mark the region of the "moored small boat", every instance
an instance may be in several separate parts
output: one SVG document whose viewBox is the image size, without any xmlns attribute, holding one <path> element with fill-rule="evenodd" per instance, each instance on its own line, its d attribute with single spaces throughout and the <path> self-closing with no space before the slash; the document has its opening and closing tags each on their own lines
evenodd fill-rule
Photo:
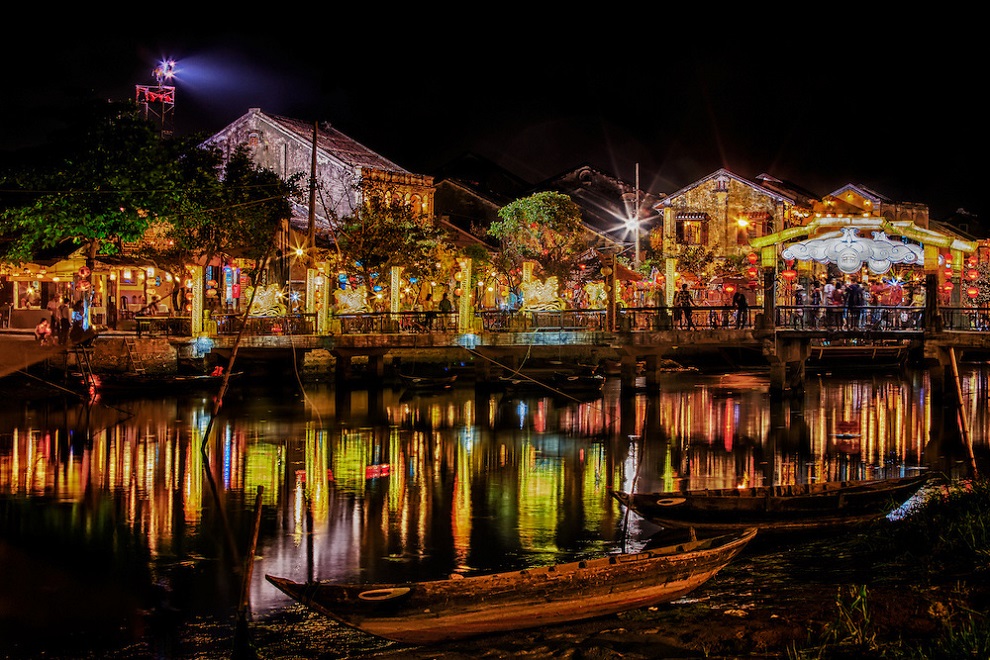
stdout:
<svg viewBox="0 0 990 660">
<path fill-rule="evenodd" d="M 346 625 L 383 638 L 410 644 L 428 644 L 475 636 L 574 622 L 673 601 L 701 586 L 740 553 L 757 532 L 753 528 L 632 553 L 618 554 L 563 564 L 471 577 L 455 576 L 442 580 L 393 584 L 338 584 L 322 581 L 301 583 L 267 574 L 266 579 L 293 599 Z"/>
<path fill-rule="evenodd" d="M 901 478 L 741 488 L 706 489 L 645 493 L 610 492 L 615 499 L 645 519 L 662 526 L 688 526 L 700 529 L 732 529 L 755 527 L 764 532 L 814 531 L 853 525 L 879 519 L 908 499 L 933 477 L 927 473 Z"/>
<path fill-rule="evenodd" d="M 400 373 L 399 376 L 403 384 L 408 387 L 420 389 L 446 389 L 452 386 L 456 382 L 457 374 L 427 375 L 413 375 Z"/>
</svg>

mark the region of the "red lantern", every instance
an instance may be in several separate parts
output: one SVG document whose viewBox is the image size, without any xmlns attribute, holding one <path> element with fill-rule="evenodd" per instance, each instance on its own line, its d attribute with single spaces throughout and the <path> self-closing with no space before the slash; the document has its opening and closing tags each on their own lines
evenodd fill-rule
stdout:
<svg viewBox="0 0 990 660">
<path fill-rule="evenodd" d="M 747 269 L 747 273 L 750 279 L 754 279 L 757 277 L 758 273 L 758 269 L 752 266 Z"/>
<path fill-rule="evenodd" d="M 754 265 L 756 264 L 758 259 L 758 255 L 755 253 L 751 253 L 747 255 L 747 259 L 749 263 Z"/>
<path fill-rule="evenodd" d="M 727 294 L 731 294 L 730 295 L 734 293 L 736 289 L 734 285 L 730 283 L 724 286 L 724 290 Z"/>
<path fill-rule="evenodd" d="M 972 269 L 967 271 L 966 275 L 966 279 L 970 281 L 974 282 L 979 279 L 979 272 L 974 269 Z"/>
<path fill-rule="evenodd" d="M 792 269 L 788 269 L 781 272 L 781 276 L 789 283 L 793 282 L 797 275 L 796 271 Z"/>
<path fill-rule="evenodd" d="M 966 293 L 971 299 L 975 299 L 979 295 L 980 291 L 979 287 L 972 285 L 967 288 Z"/>
<path fill-rule="evenodd" d="M 946 281 L 942 286 L 943 291 L 947 292 L 947 293 L 952 291 L 954 287 L 953 283 L 950 281 Z"/>
</svg>

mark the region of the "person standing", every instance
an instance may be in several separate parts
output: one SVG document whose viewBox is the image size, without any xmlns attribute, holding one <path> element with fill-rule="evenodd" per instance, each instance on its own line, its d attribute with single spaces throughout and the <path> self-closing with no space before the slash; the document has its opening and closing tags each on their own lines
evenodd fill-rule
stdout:
<svg viewBox="0 0 990 660">
<path fill-rule="evenodd" d="M 742 290 L 737 290 L 733 296 L 732 301 L 732 305 L 736 311 L 736 329 L 741 329 L 749 325 L 749 305 L 746 297 Z"/>
<path fill-rule="evenodd" d="M 58 308 L 59 317 L 58 334 L 58 344 L 64 345 L 68 342 L 68 337 L 71 325 L 71 310 L 68 297 L 64 297 Z"/>
<path fill-rule="evenodd" d="M 438 309 L 441 315 L 440 318 L 440 325 L 442 330 L 446 330 L 449 320 L 449 316 L 453 311 L 453 306 L 450 300 L 447 292 L 444 292 L 438 305 Z"/>
<path fill-rule="evenodd" d="M 811 327 L 817 327 L 819 322 L 824 299 L 820 283 L 816 281 L 812 285 L 812 289 L 809 296 L 809 301 L 812 308 L 810 311 L 810 318 L 809 318 Z"/>
<path fill-rule="evenodd" d="M 807 297 L 803 285 L 797 283 L 794 288 L 794 302 L 795 306 L 794 315 L 792 319 L 792 324 L 795 329 L 799 328 L 803 329 L 804 325 L 805 307 L 807 303 Z"/>
<path fill-rule="evenodd" d="M 675 311 L 682 317 L 682 327 L 689 329 L 695 329 L 692 312 L 693 304 L 692 296 L 688 288 L 688 284 L 684 283 L 679 291 L 676 292 L 674 299 Z"/>
<path fill-rule="evenodd" d="M 864 290 L 858 282 L 854 280 L 846 286 L 845 304 L 847 312 L 847 329 L 857 329 L 861 328 L 863 319 L 863 310 L 865 302 Z"/>
</svg>

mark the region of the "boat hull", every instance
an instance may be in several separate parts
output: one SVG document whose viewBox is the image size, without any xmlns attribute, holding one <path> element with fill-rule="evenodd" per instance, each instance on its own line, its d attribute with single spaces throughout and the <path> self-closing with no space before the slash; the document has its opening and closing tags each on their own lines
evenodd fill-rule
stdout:
<svg viewBox="0 0 990 660">
<path fill-rule="evenodd" d="M 707 582 L 737 555 L 756 534 L 755 528 L 736 533 L 630 554 L 616 555 L 559 565 L 498 574 L 406 584 L 338 584 L 319 582 L 304 584 L 269 575 L 267 580 L 290 597 L 344 624 L 383 638 L 410 644 L 428 644 L 476 636 L 579 621 L 676 600 Z"/>
<path fill-rule="evenodd" d="M 891 511 L 909 498 L 931 479 L 927 474 L 895 479 L 823 483 L 786 486 L 638 493 L 611 492 L 614 498 L 645 519 L 662 526 L 688 526 L 700 529 L 737 529 L 756 526 L 761 532 L 779 532 L 823 530 L 857 525 L 876 520 Z"/>
</svg>

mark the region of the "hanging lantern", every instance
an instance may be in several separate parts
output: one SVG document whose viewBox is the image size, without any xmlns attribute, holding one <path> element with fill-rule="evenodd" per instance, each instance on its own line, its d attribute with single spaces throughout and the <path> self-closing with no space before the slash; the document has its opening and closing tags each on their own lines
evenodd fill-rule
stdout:
<svg viewBox="0 0 990 660">
<path fill-rule="evenodd" d="M 947 293 L 952 291 L 954 287 L 953 283 L 950 281 L 946 281 L 942 286 L 942 290 L 946 292 Z"/>
<path fill-rule="evenodd" d="M 972 255 L 968 258 L 967 263 L 970 269 L 971 268 L 976 268 L 977 264 L 977 259 L 975 255 Z"/>
<path fill-rule="evenodd" d="M 755 280 L 758 274 L 758 270 L 755 266 L 751 266 L 746 271 L 749 278 Z"/>
<path fill-rule="evenodd" d="M 974 299 L 979 296 L 980 290 L 978 286 L 972 285 L 967 288 L 966 293 L 969 298 Z"/>
<path fill-rule="evenodd" d="M 789 268 L 781 272 L 781 276 L 789 283 L 793 282 L 797 275 L 797 272 L 794 270 Z"/>
<path fill-rule="evenodd" d="M 454 276 L 455 280 L 459 282 L 463 279 L 463 271 L 459 271 L 454 274 Z"/>
<path fill-rule="evenodd" d="M 454 291 L 455 296 L 459 297 L 461 296 L 463 292 L 461 288 L 455 288 Z"/>
<path fill-rule="evenodd" d="M 971 269 L 966 272 L 966 277 L 969 281 L 974 282 L 979 279 L 979 275 L 978 271 L 974 269 Z"/>
<path fill-rule="evenodd" d="M 724 291 L 728 294 L 732 294 L 736 291 L 735 285 L 734 285 L 730 283 L 724 286 Z"/>
<path fill-rule="evenodd" d="M 79 277 L 84 279 L 88 278 L 91 273 L 90 269 L 84 265 L 83 267 L 79 268 L 78 273 Z M 44 271 L 41 272 L 44 274 Z"/>
<path fill-rule="evenodd" d="M 747 259 L 750 264 L 754 265 L 757 263 L 758 259 L 758 255 L 755 253 L 750 253 L 747 255 Z"/>
</svg>

